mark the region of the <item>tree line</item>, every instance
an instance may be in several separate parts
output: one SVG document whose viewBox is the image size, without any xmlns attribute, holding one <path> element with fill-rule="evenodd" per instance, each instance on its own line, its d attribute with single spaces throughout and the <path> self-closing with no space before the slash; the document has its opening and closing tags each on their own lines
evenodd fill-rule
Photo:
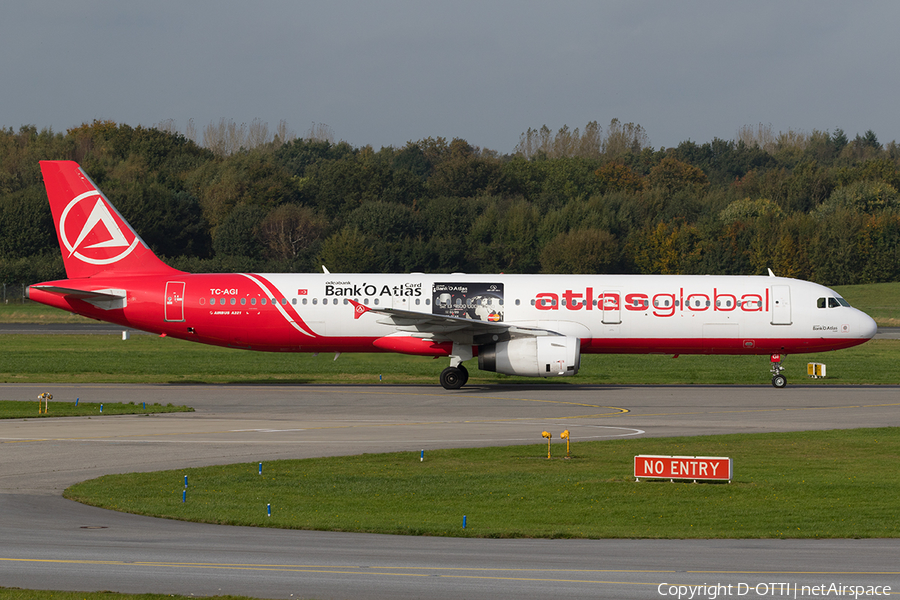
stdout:
<svg viewBox="0 0 900 600">
<path fill-rule="evenodd" d="M 223 121 L 206 129 L 202 146 L 167 123 L 152 128 L 98 121 L 60 132 L 28 126 L 0 131 L 0 282 L 32 282 L 65 276 L 37 161 L 62 158 L 79 162 L 149 245 L 174 267 L 195 272 L 241 271 L 318 272 L 323 264 L 332 272 L 426 272 L 766 274 L 766 270 L 831 285 L 900 280 L 900 147 L 894 142 L 882 145 L 871 130 L 850 139 L 842 130 L 774 133 L 769 126 L 743 127 L 734 140 L 686 141 L 673 148 L 653 149 L 642 126 L 613 120 L 605 129 L 593 121 L 582 129 L 527 129 L 512 155 L 473 146 L 462 139 L 428 138 L 378 150 L 336 142 L 326 125 L 302 139 L 292 135 L 282 122 L 273 134 L 259 121 L 245 129 Z"/>
</svg>

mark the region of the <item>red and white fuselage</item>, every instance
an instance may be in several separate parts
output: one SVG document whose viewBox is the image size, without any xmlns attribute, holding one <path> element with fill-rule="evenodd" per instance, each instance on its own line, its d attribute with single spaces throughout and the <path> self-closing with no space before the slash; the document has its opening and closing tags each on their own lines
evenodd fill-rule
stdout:
<svg viewBox="0 0 900 600">
<path fill-rule="evenodd" d="M 376 340 L 396 334 L 396 325 L 382 323 L 379 313 L 371 311 L 356 319 L 350 299 L 373 309 L 394 308 L 429 314 L 442 310 L 435 284 L 465 288 L 497 287 L 503 294 L 480 299 L 459 312 L 484 313 L 487 321 L 548 330 L 578 337 L 583 353 L 761 354 L 815 352 L 846 348 L 865 342 L 874 335 L 875 324 L 865 313 L 840 304 L 836 292 L 814 283 L 784 278 L 728 276 L 536 275 L 230 274 L 198 274 L 174 273 L 169 276 L 92 277 L 89 281 L 65 280 L 40 284 L 31 288 L 30 299 L 122 326 L 215 345 L 266 351 L 305 351 L 376 352 L 386 349 Z M 126 295 L 120 307 L 97 306 L 89 301 L 40 290 L 45 286 L 67 287 L 78 284 L 93 290 L 122 289 Z M 415 342 L 406 347 L 398 343 L 396 351 L 449 357 L 451 350 L 419 351 Z"/>
<path fill-rule="evenodd" d="M 869 316 L 849 306 L 835 291 L 815 283 L 772 276 L 369 274 L 188 274 L 162 264 L 75 162 L 47 161 L 41 163 L 69 279 L 31 285 L 29 295 L 32 300 L 123 326 L 214 345 L 264 351 L 305 352 L 388 352 L 451 357 L 451 368 L 481 353 L 482 368 L 526 375 L 543 376 L 575 374 L 581 353 L 788 354 L 836 350 L 861 344 L 874 336 L 877 326 Z"/>
</svg>

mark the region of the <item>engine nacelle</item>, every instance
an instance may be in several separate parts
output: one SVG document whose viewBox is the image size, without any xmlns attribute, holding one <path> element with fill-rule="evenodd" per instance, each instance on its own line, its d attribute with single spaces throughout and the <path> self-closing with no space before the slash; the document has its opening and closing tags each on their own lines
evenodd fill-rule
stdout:
<svg viewBox="0 0 900 600">
<path fill-rule="evenodd" d="M 479 347 L 478 361 L 479 369 L 511 375 L 539 377 L 571 376 L 578 372 L 580 365 L 580 339 L 569 336 L 540 336 L 536 337 L 520 338 Z"/>
</svg>

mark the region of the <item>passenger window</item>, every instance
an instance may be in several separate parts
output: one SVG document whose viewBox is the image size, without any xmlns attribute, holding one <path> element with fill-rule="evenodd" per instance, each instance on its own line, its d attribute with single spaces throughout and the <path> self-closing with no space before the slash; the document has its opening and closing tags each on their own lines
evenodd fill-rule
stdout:
<svg viewBox="0 0 900 600">
<path fill-rule="evenodd" d="M 426 298 L 425 301 L 426 306 L 430 305 L 430 299 Z"/>
<path fill-rule="evenodd" d="M 317 305 L 317 298 L 312 298 L 312 303 L 313 305 Z"/>
<path fill-rule="evenodd" d="M 262 298 L 261 300 L 261 304 L 264 306 L 267 305 L 267 298 Z"/>
<path fill-rule="evenodd" d="M 234 306 L 235 304 L 236 306 L 236 298 L 232 297 L 230 300 L 230 305 Z"/>
<path fill-rule="evenodd" d="M 254 306 L 258 303 L 257 302 L 256 298 L 251 298 L 251 305 Z"/>
<path fill-rule="evenodd" d="M 220 305 L 224 306 L 226 303 L 226 299 L 224 298 L 220 298 L 219 303 Z"/>
<path fill-rule="evenodd" d="M 297 299 L 298 298 L 292 298 L 291 301 L 292 305 L 296 305 L 295 306 L 298 304 Z"/>
<path fill-rule="evenodd" d="M 307 298 L 303 298 L 302 300 L 302 304 L 305 305 L 307 305 Z"/>
<path fill-rule="evenodd" d="M 199 304 L 202 306 L 203 305 L 205 305 L 205 298 L 201 297 L 199 300 Z"/>
<path fill-rule="evenodd" d="M 246 298 L 241 298 L 240 302 L 242 306 L 246 305 Z"/>
<path fill-rule="evenodd" d="M 377 305 L 379 304 L 379 299 L 377 298 L 374 299 L 374 304 Z"/>
</svg>

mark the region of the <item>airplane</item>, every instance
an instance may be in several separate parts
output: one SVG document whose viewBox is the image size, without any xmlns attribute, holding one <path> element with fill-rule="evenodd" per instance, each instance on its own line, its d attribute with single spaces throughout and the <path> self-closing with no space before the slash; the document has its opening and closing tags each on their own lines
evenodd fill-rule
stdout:
<svg viewBox="0 0 900 600">
<path fill-rule="evenodd" d="M 40 164 L 68 279 L 33 284 L 27 290 L 31 300 L 102 321 L 180 339 L 232 348 L 281 352 L 380 352 L 450 358 L 450 364 L 440 373 L 440 385 L 449 390 L 461 388 L 469 380 L 465 362 L 477 357 L 478 369 L 505 374 L 536 377 L 564 377 L 577 375 L 582 354 L 689 354 L 770 355 L 773 387 L 787 386 L 782 357 L 787 354 L 830 351 L 860 345 L 876 335 L 876 323 L 829 288 L 808 281 L 770 276 L 638 275 L 378 274 L 317 273 L 307 274 L 277 273 L 192 274 L 174 269 L 159 259 L 76 162 L 42 160 Z"/>
</svg>

